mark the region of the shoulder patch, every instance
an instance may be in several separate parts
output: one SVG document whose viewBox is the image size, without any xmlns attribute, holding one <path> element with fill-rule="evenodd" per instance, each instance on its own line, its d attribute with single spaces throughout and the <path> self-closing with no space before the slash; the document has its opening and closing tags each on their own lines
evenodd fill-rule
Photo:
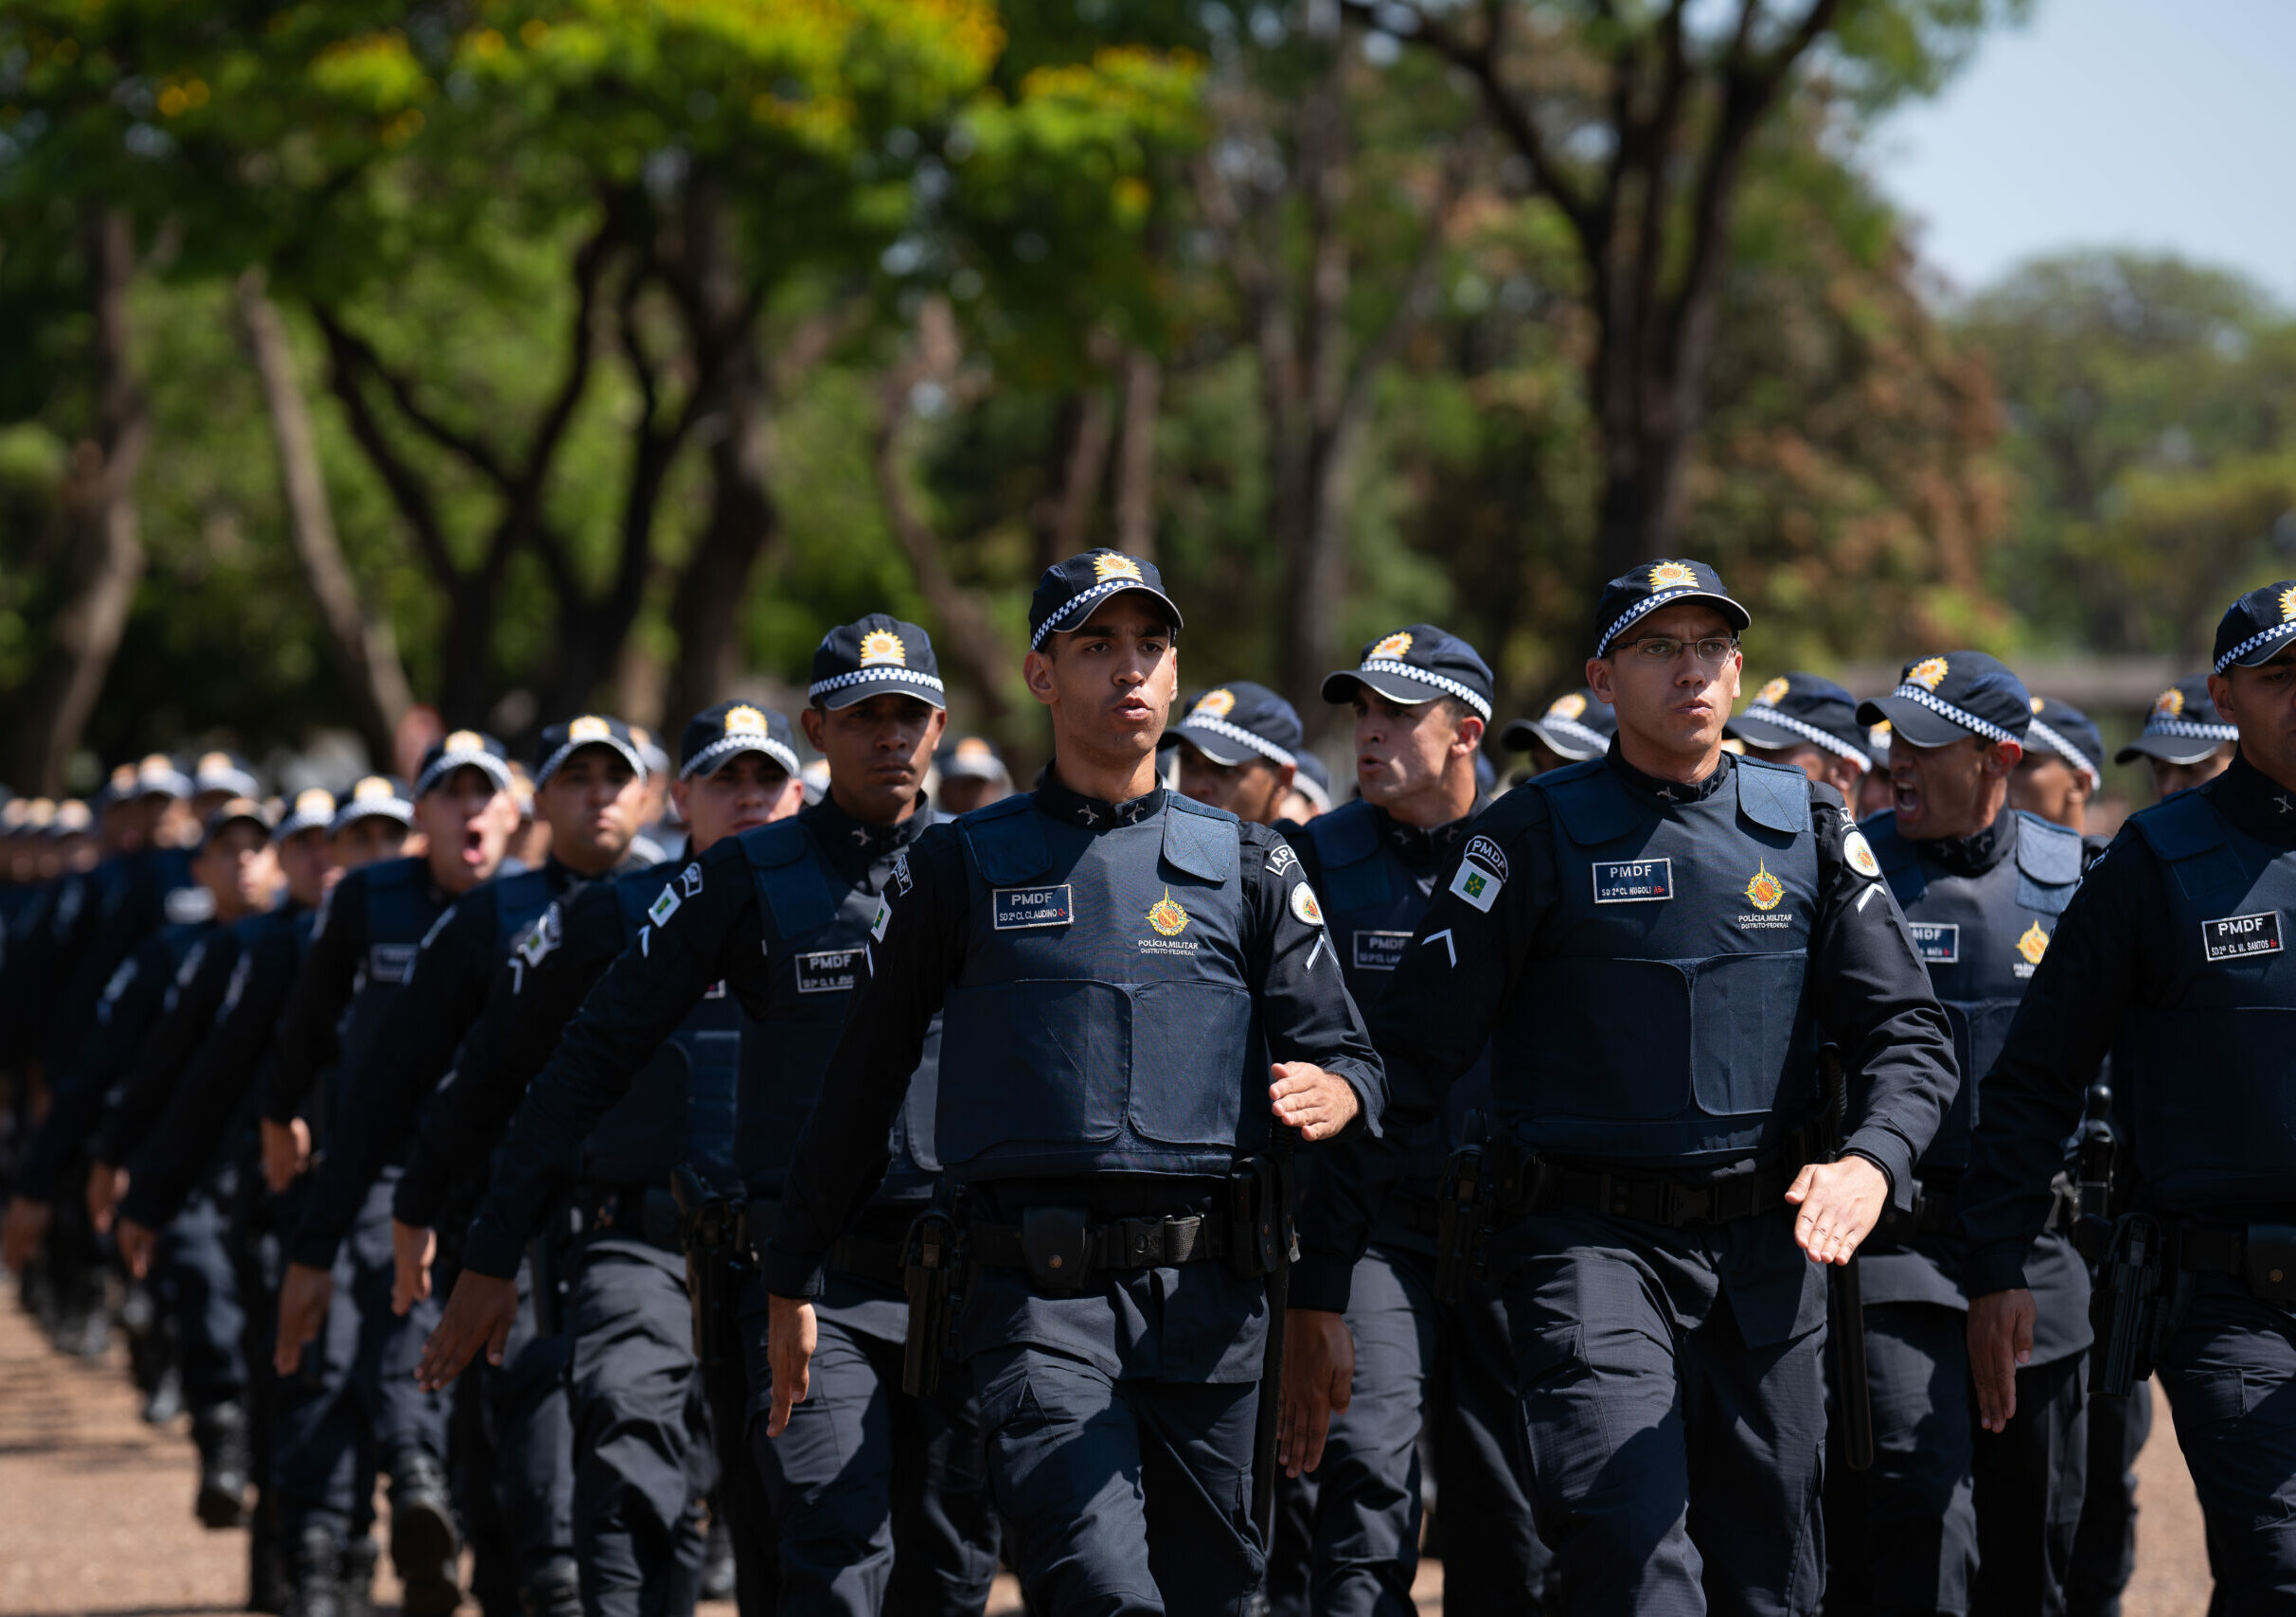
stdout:
<svg viewBox="0 0 2296 1617">
<path fill-rule="evenodd" d="M 1289 843 L 1280 843 L 1270 854 L 1263 868 L 1270 874 L 1280 876 L 1299 862 L 1297 854 Z"/>
<path fill-rule="evenodd" d="M 682 900 L 674 885 L 665 885 L 660 894 L 649 907 L 646 913 L 650 922 L 657 927 L 666 923 L 681 906 Z"/>
<path fill-rule="evenodd" d="M 1845 834 L 1843 844 L 1844 858 L 1852 869 L 1868 879 L 1878 879 L 1881 874 L 1881 867 L 1871 846 L 1861 831 L 1851 827 Z"/>
<path fill-rule="evenodd" d="M 678 880 L 684 897 L 696 897 L 703 888 L 704 880 L 701 866 L 697 861 L 687 864 L 680 873 Z"/>
<path fill-rule="evenodd" d="M 1480 912 L 1488 913 L 1504 883 L 1503 877 L 1486 868 L 1477 862 L 1462 858 L 1448 890 Z"/>
<path fill-rule="evenodd" d="M 516 952 L 529 966 L 538 966 L 563 939 L 563 920 L 561 904 L 553 901 L 537 920 L 517 947 Z"/>
<path fill-rule="evenodd" d="M 1324 917 L 1312 888 L 1303 880 L 1292 887 L 1290 897 L 1290 907 L 1293 915 L 1303 923 L 1312 927 L 1324 926 Z"/>
<path fill-rule="evenodd" d="M 1478 862 L 1503 881 L 1509 876 L 1508 862 L 1504 852 L 1493 839 L 1486 835 L 1478 834 L 1468 841 L 1462 856 L 1464 860 Z"/>
<path fill-rule="evenodd" d="M 903 848 L 896 854 L 891 869 L 891 881 L 904 897 L 913 889 L 914 880 L 909 864 L 909 849 Z"/>
<path fill-rule="evenodd" d="M 883 942 L 892 914 L 892 907 L 889 897 L 881 896 L 869 925 L 870 935 L 877 941 Z"/>
</svg>

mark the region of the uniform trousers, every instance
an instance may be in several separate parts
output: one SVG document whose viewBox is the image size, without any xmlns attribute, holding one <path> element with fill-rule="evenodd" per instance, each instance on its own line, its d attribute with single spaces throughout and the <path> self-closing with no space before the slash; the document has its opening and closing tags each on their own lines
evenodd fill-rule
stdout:
<svg viewBox="0 0 2296 1617">
<path fill-rule="evenodd" d="M 2002 1434 L 1982 1431 L 1968 1366 L 1966 1312 L 1932 1303 L 1895 1302 L 1866 1306 L 1865 1329 L 1876 1459 L 1862 1477 L 1840 1462 L 1840 1426 L 1836 1423 L 1825 1502 L 1830 1567 L 1826 1603 L 1828 1613 L 2062 1613 L 2087 1467 L 2086 1354 L 2078 1353 L 2018 1370 L 2016 1415 Z"/>
<path fill-rule="evenodd" d="M 549 1561 L 574 1555 L 574 1436 L 568 1383 L 571 1345 L 565 1335 L 541 1336 L 536 1325 L 530 1266 L 522 1263 L 518 1272 L 519 1308 L 506 1345 L 503 1366 L 479 1362 L 480 1432 L 490 1452 L 493 1485 L 520 1577 L 530 1578 Z"/>
<path fill-rule="evenodd" d="M 1504 1290 L 1516 1355 L 1529 1468 L 1527 1484 L 1540 1537 L 1552 1550 L 1555 1608 L 1567 1613 L 1808 1613 L 1818 1599 L 1824 1548 L 1818 1503 L 1824 1435 L 1822 1321 L 1778 1341 L 1749 1346 L 1714 1252 L 1730 1247 L 1728 1230 L 1675 1232 L 1577 1213 L 1526 1218 L 1515 1234 Z"/>
<path fill-rule="evenodd" d="M 370 1502 L 360 1494 L 379 1466 L 386 1471 L 402 1456 L 420 1451 L 444 1467 L 449 1406 L 442 1395 L 418 1390 L 413 1376 L 425 1340 L 437 1322 L 442 1305 L 435 1295 L 398 1317 L 390 1308 L 394 1276 L 390 1211 L 399 1172 L 387 1168 L 371 1188 L 333 1265 L 334 1289 L 327 1318 L 297 1374 L 280 1382 L 276 1469 L 283 1532 L 291 1543 L 307 1526 L 323 1524 L 340 1534 L 366 1514 Z"/>
<path fill-rule="evenodd" d="M 1018 1573 L 1032 1610 L 1043 1617 L 1240 1617 L 1255 1608 L 1265 1573 L 1265 1550 L 1250 1514 L 1258 1385 L 1118 1377 L 1090 1361 L 1049 1348 L 1023 1343 L 975 1353 L 970 1359 L 995 1504 L 1015 1531 Z"/>
<path fill-rule="evenodd" d="M 686 1617 L 698 1599 L 705 1548 L 701 1508 L 717 1472 L 703 1379 L 693 1352 L 691 1319 L 681 1257 L 631 1236 L 595 1235 L 580 1246 L 566 1326 L 571 1344 L 569 1397 L 575 1461 L 572 1509 L 585 1609 L 601 1617 Z"/>
<path fill-rule="evenodd" d="M 2122 1597 L 2134 1572 L 2137 1484 L 2133 1466 L 2152 1430 L 2152 1389 L 2150 1381 L 2138 1381 L 2126 1399 L 2093 1397 L 2089 1404 L 2088 1475 L 2065 1594 L 2070 1617 L 2120 1617 Z"/>
<path fill-rule="evenodd" d="M 765 1436 L 772 1396 L 767 1296 L 753 1275 L 744 1288 L 741 1328 L 749 1372 L 748 1451 L 762 1484 L 777 1546 L 780 1617 L 976 1617 L 986 1605 L 996 1573 L 998 1526 L 983 1467 L 978 1413 L 964 1368 L 945 1364 L 940 1389 L 931 1397 L 913 1397 L 900 1391 L 906 1307 L 883 1288 L 832 1275 L 815 1307 L 818 1335 L 805 1398 L 779 1437 Z"/>
<path fill-rule="evenodd" d="M 2296 1609 L 2296 1322 L 2289 1306 L 2254 1299 L 2236 1277 L 2205 1273 L 2193 1275 L 2193 1295 L 2156 1370 L 2206 1521 L 2217 1597 L 2212 1610 L 2233 1617 Z"/>
<path fill-rule="evenodd" d="M 195 1413 L 245 1400 L 249 1374 L 243 1343 L 246 1321 L 233 1248 L 226 1197 L 204 1187 L 189 1198 L 182 1211 L 158 1233 L 152 1269 L 155 1297 L 173 1323 L 176 1338 L 176 1360 L 187 1407 Z"/>
<path fill-rule="evenodd" d="M 1315 1472 L 1277 1483 L 1288 1508 L 1279 1508 L 1270 1573 L 1270 1610 L 1280 1617 L 1412 1617 L 1422 1514 L 1420 1439 L 1425 1428 L 1434 1439 L 1447 1609 L 1502 1617 L 1537 1610 L 1551 1559 L 1535 1533 L 1524 1487 L 1521 1411 L 1504 1304 L 1495 1288 L 1471 1281 L 1460 1304 L 1446 1306 L 1435 1301 L 1433 1255 L 1376 1243 L 1355 1268 L 1345 1321 L 1357 1349 L 1350 1407 L 1333 1416 L 1324 1457 Z"/>
</svg>

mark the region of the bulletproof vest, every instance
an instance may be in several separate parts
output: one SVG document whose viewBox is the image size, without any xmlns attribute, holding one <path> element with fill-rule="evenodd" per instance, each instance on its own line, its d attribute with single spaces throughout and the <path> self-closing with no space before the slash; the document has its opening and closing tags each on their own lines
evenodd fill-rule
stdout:
<svg viewBox="0 0 2296 1617">
<path fill-rule="evenodd" d="M 565 892 L 569 882 L 563 866 L 544 865 L 497 879 L 493 884 L 496 911 L 492 958 L 498 965 L 556 899 Z"/>
<path fill-rule="evenodd" d="M 615 1184 L 665 1184 L 677 1165 L 690 1162 L 712 1184 L 730 1189 L 734 1181 L 736 1109 L 743 1053 L 742 1020 L 739 1005 L 721 982 L 713 985 L 633 1078 L 629 1089 L 600 1121 L 584 1145 L 584 1178 Z M 697 867 L 690 865 L 648 868 L 614 880 L 614 892 L 623 913 L 625 935 L 640 944 L 652 923 L 648 914 L 666 887 L 684 896 L 700 878 Z"/>
<path fill-rule="evenodd" d="M 778 1196 L 791 1158 L 841 1037 L 852 993 L 873 969 L 870 931 L 880 897 L 866 883 L 850 882 L 826 859 L 810 823 L 802 816 L 747 832 L 741 838 L 762 913 L 769 920 L 767 1007 L 753 1028 L 756 1060 L 745 1060 L 739 1110 L 738 1153 L 751 1195 Z M 938 1088 L 941 1021 L 936 1016 L 927 1033 L 921 1060 L 887 1141 L 892 1162 L 880 1196 L 905 1199 L 929 1191 L 941 1164 L 934 1150 L 933 1121 Z"/>
<path fill-rule="evenodd" d="M 1981 1115 L 1980 1084 L 2004 1042 L 2025 988 L 2080 880 L 2083 857 L 2079 834 L 2023 811 L 2014 811 L 2015 851 L 1977 877 L 1949 871 L 1928 845 L 1898 834 L 1894 812 L 1878 814 L 1861 826 L 1904 915 L 1951 1029 L 1961 1081 L 1954 1099 L 1919 1165 L 1960 1169 L 1969 1163 L 1970 1135 Z"/>
<path fill-rule="evenodd" d="M 935 1133 L 941 1158 L 955 1182 L 1102 1173 L 1223 1174 L 1267 1138 L 1261 1035 L 1248 974 L 1239 828 L 1234 816 L 1171 794 L 1160 811 L 1097 834 L 1041 814 L 1032 794 L 1018 794 L 957 820 L 968 893 L 962 966 L 948 990 Z"/>
<path fill-rule="evenodd" d="M 1737 758 L 1730 780 L 1700 801 L 1664 803 L 1629 787 L 1603 759 L 1539 775 L 1521 788 L 1545 797 L 1558 889 L 1492 1038 L 1493 1085 L 1498 1115 L 1530 1145 L 1558 1153 L 1656 1162 L 1767 1150 L 1820 1107 L 1807 963 L 1818 907 L 1818 853 L 1807 777 L 1797 771 Z"/>
<path fill-rule="evenodd" d="M 2296 1203 L 2296 1096 L 2291 1096 L 2288 1052 L 2296 1040 L 2296 851 L 2256 839 L 2226 820 L 2203 788 L 2180 794 L 2135 816 L 2131 822 L 2162 862 L 2169 923 L 2144 950 L 2148 968 L 2161 976 L 2138 987 L 2139 1001 L 2126 1012 L 2111 1060 L 2131 1110 L 2135 1150 L 2142 1178 L 2165 1205 L 2183 1210 L 2243 1202 Z"/>
<path fill-rule="evenodd" d="M 375 862 L 357 873 L 365 878 L 367 929 L 366 943 L 342 1028 L 340 1058 L 329 1079 L 331 1109 L 325 1115 L 339 1116 L 348 1075 L 358 1071 L 386 1020 L 397 987 L 406 979 L 421 944 L 450 906 L 429 880 L 423 859 L 406 858 Z"/>
<path fill-rule="evenodd" d="M 1320 869 L 1319 897 L 1330 941 L 1351 996 L 1366 1014 L 1386 991 L 1433 896 L 1427 877 L 1412 869 L 1382 832 L 1381 818 L 1369 803 L 1357 799 L 1308 823 L 1304 832 L 1313 845 Z M 1490 1069 L 1487 1050 L 1447 1093 L 1444 1114 L 1412 1131 L 1404 1176 L 1424 1191 L 1442 1176 L 1449 1154 L 1462 1138 L 1467 1111 L 1490 1109 Z"/>
</svg>

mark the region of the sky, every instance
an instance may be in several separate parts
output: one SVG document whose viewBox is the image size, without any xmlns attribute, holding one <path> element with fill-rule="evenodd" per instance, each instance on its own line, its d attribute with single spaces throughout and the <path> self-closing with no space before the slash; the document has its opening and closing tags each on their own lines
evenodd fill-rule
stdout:
<svg viewBox="0 0 2296 1617">
<path fill-rule="evenodd" d="M 1916 222 L 1923 257 L 1957 292 L 1976 291 L 2030 257 L 2077 247 L 2128 247 L 2175 253 L 2242 273 L 2296 310 L 2296 0 L 2038 0 L 2026 25 L 1995 32 L 1939 98 L 1896 112 L 1878 132 L 1876 176 Z"/>
</svg>

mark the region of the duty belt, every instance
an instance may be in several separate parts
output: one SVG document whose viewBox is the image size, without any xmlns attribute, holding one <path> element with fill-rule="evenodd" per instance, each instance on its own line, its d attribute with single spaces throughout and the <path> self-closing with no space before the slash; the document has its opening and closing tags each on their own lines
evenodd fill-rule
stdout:
<svg viewBox="0 0 2296 1617">
<path fill-rule="evenodd" d="M 614 1235 L 640 1241 L 667 1253 L 683 1253 L 679 1214 L 674 1198 L 667 1189 L 643 1185 L 592 1184 L 582 1185 L 575 1199 L 584 1235 Z"/>
<path fill-rule="evenodd" d="M 1702 1183 L 1628 1170 L 1593 1171 L 1553 1163 L 1516 1209 L 1520 1213 L 1560 1211 L 1586 1212 L 1675 1228 L 1736 1221 L 1783 1208 L 1783 1197 L 1803 1164 L 1765 1169 Z"/>
<path fill-rule="evenodd" d="M 1893 1205 L 1885 1207 L 1874 1235 L 1882 1242 L 1900 1242 L 1916 1236 L 1958 1234 L 1959 1192 L 1963 1177 L 1961 1169 L 1931 1169 L 1913 1182 L 1912 1213 L 1901 1213 Z M 2079 1216 L 2078 1189 L 2062 1174 L 2052 1185 L 2053 1198 L 2043 1233 L 2070 1232 Z"/>
<path fill-rule="evenodd" d="M 2238 1229 L 2211 1228 L 2188 1219 L 2176 1227 L 2177 1264 L 2185 1270 L 2227 1274 L 2242 1279 L 2254 1298 L 2285 1306 L 2296 1300 L 2296 1224 L 2253 1224 Z"/>
<path fill-rule="evenodd" d="M 1218 1215 L 1129 1217 L 1085 1227 L 1082 1247 L 1086 1270 L 1148 1269 L 1225 1260 L 1231 1248 L 1229 1219 Z M 1004 1269 L 1030 1269 L 1023 1226 L 990 1224 L 975 1221 L 968 1229 L 970 1256 L 982 1266 Z"/>
<path fill-rule="evenodd" d="M 903 1240 L 857 1231 L 839 1238 L 829 1249 L 822 1268 L 827 1271 L 898 1289 L 903 1287 Z M 748 1201 L 740 1211 L 739 1249 L 754 1261 L 770 1242 L 777 1223 L 777 1201 Z"/>
</svg>

